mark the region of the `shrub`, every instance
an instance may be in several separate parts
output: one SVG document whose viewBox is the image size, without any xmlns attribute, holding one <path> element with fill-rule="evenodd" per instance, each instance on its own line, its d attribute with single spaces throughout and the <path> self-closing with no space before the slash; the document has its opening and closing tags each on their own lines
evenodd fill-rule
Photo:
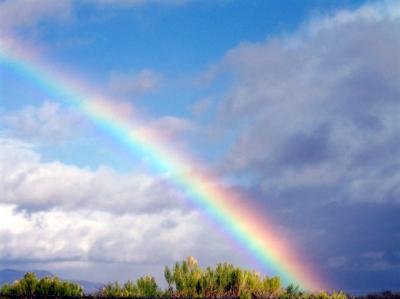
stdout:
<svg viewBox="0 0 400 299">
<path fill-rule="evenodd" d="M 75 283 L 60 280 L 56 277 L 44 277 L 38 280 L 33 272 L 27 272 L 21 280 L 18 280 L 11 284 L 6 284 L 1 288 L 0 293 L 4 295 L 12 295 L 24 297 L 41 296 L 83 296 L 83 288 L 79 285 Z"/>
</svg>

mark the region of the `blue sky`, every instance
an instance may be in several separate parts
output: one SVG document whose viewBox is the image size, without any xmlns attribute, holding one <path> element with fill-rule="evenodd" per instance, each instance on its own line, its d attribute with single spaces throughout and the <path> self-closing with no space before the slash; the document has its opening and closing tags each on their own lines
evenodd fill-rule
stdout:
<svg viewBox="0 0 400 299">
<path fill-rule="evenodd" d="M 399 211 L 399 128 L 397 119 L 400 93 L 400 75 L 397 54 L 400 50 L 400 6 L 394 1 L 179 1 L 56 1 L 37 0 L 29 2 L 0 0 L 0 39 L 12 39 L 35 50 L 49 66 L 73 75 L 116 102 L 126 104 L 144 117 L 146 126 L 169 138 L 171 145 L 181 148 L 220 176 L 221 182 L 241 191 L 276 222 L 302 251 L 309 253 L 309 260 L 333 287 L 356 292 L 400 288 L 400 223 L 396 217 Z M 247 267 L 259 267 L 252 258 L 227 242 L 219 242 L 225 232 L 209 233 L 207 221 L 163 175 L 148 167 L 145 157 L 133 155 L 117 141 L 109 137 L 55 94 L 41 88 L 5 65 L 0 64 L 0 213 L 3 217 L 1 235 L 7 241 L 0 245 L 0 257 L 5 267 L 25 269 L 42 268 L 66 277 L 103 281 L 132 278 L 149 273 L 162 273 L 162 267 L 188 255 L 195 255 L 203 266 L 227 260 Z M 165 252 L 144 249 L 161 245 Z"/>
</svg>

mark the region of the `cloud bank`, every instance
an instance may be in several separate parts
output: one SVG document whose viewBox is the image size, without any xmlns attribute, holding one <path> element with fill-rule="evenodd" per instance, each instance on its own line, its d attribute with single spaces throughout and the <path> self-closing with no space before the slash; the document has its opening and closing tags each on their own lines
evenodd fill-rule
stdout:
<svg viewBox="0 0 400 299">
<path fill-rule="evenodd" d="M 35 269 L 39 266 L 60 271 L 63 267 L 70 268 L 95 268 L 102 264 L 104 268 L 123 263 L 131 266 L 135 276 L 147 274 L 139 272 L 154 266 L 160 274 L 163 266 L 184 258 L 190 254 L 201 256 L 207 256 L 206 252 L 212 249 L 216 256 L 205 258 L 203 262 L 214 261 L 214 257 L 235 256 L 226 244 L 220 244 L 221 235 L 217 232 L 211 233 L 207 227 L 197 225 L 205 220 L 202 215 L 187 203 L 182 194 L 162 178 L 138 173 L 122 174 L 104 166 L 94 170 L 57 162 L 44 162 L 31 144 L 3 137 L 0 141 L 0 214 L 2 220 L 1 233 L 0 257 L 5 265 L 31 264 Z M 92 276 L 99 280 L 108 280 L 109 274 L 104 273 Z M 116 278 L 126 277 L 126 272 L 116 273 Z M 141 265 L 148 265 L 143 270 Z"/>
</svg>

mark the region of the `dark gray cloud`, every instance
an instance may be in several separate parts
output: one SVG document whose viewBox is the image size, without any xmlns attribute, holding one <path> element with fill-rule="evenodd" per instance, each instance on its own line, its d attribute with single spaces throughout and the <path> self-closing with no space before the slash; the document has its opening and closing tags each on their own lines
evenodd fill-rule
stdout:
<svg viewBox="0 0 400 299">
<path fill-rule="evenodd" d="M 283 165 L 293 166 L 318 164 L 322 161 L 333 158 L 333 152 L 329 144 L 329 134 L 330 136 L 329 128 L 325 127 L 316 128 L 316 131 L 307 133 L 298 133 L 290 137 L 283 146 L 283 150 L 279 159 L 278 160 L 278 164 Z"/>
</svg>

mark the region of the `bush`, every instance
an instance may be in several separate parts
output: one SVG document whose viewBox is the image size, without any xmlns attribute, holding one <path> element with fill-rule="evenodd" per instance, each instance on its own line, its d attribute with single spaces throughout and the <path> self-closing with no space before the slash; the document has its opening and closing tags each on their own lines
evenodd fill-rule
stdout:
<svg viewBox="0 0 400 299">
<path fill-rule="evenodd" d="M 243 270 L 228 263 L 218 263 L 215 269 L 209 267 L 203 270 L 199 267 L 197 262 L 193 257 L 189 257 L 181 263 L 176 263 L 173 269 L 166 267 L 164 271 L 164 276 L 168 285 L 168 289 L 165 294 L 169 297 L 212 298 L 232 297 L 249 298 L 270 298 L 278 296 L 282 291 L 279 277 L 274 277 L 270 278 L 254 272 Z"/>
<path fill-rule="evenodd" d="M 75 283 L 60 280 L 56 277 L 44 277 L 38 280 L 33 272 L 27 272 L 21 280 L 18 280 L 11 284 L 4 284 L 0 290 L 1 295 L 12 295 L 24 297 L 41 296 L 83 296 L 83 288 L 79 285 Z"/>
<path fill-rule="evenodd" d="M 98 294 L 99 296 L 110 297 L 150 297 L 152 298 L 159 297 L 161 293 L 155 280 L 154 277 L 149 276 L 145 276 L 138 279 L 135 283 L 131 281 L 127 281 L 122 287 L 118 282 L 108 283 Z"/>
</svg>

